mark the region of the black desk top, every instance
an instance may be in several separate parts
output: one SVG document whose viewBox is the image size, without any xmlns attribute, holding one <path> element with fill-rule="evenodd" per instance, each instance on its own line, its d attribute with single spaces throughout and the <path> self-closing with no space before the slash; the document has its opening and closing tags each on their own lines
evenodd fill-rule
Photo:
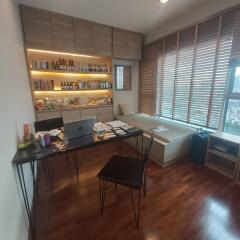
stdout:
<svg viewBox="0 0 240 240">
<path fill-rule="evenodd" d="M 13 163 L 16 164 L 22 164 L 40 160 L 46 158 L 50 157 L 57 154 L 66 153 L 67 151 L 71 151 L 83 148 L 85 148 L 100 144 L 111 142 L 127 138 L 134 137 L 138 136 L 142 134 L 142 130 L 140 130 L 129 133 L 127 133 L 123 135 L 117 135 L 113 137 L 106 139 L 102 140 L 98 138 L 96 133 L 89 135 L 70 140 L 68 142 L 64 150 L 59 150 L 58 148 L 54 148 L 53 146 L 45 148 L 41 147 L 39 142 L 35 141 L 32 146 L 28 147 L 27 149 L 21 150 L 17 150 L 17 151 L 13 159 Z"/>
</svg>

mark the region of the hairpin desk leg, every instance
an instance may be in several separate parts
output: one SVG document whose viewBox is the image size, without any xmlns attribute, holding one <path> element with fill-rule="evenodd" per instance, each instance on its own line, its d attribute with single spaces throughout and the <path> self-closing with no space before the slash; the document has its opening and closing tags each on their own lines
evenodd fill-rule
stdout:
<svg viewBox="0 0 240 240">
<path fill-rule="evenodd" d="M 31 213 L 30 206 L 28 198 L 26 186 L 24 174 L 22 165 L 17 164 L 16 167 L 17 167 L 17 171 L 20 184 L 22 194 L 26 211 L 30 227 L 33 238 L 35 237 L 35 230 L 33 222 Z"/>
</svg>

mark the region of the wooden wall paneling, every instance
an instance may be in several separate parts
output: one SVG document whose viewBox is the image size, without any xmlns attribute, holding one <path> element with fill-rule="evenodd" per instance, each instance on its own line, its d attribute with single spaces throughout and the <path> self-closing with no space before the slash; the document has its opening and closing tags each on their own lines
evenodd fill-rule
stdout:
<svg viewBox="0 0 240 240">
<path fill-rule="evenodd" d="M 55 13 L 51 13 L 50 17 L 51 19 L 51 23 L 52 37 L 54 50 L 61 51 L 66 51 L 75 52 L 74 34 L 73 27 L 73 18 L 71 17 L 60 14 Z"/>
<path fill-rule="evenodd" d="M 141 59 L 142 39 L 142 35 L 138 33 L 133 32 L 121 29 L 113 28 L 113 56 L 117 58 L 128 59 L 135 60 L 139 60 Z"/>
<path fill-rule="evenodd" d="M 73 20 L 74 27 L 75 43 L 75 45 L 76 51 L 83 54 L 94 54 L 94 50 L 93 31 L 94 23 L 89 21 L 88 21 L 75 18 Z"/>
<path fill-rule="evenodd" d="M 128 47 L 128 51 L 130 56 L 134 56 L 134 59 L 139 60 L 141 59 L 142 49 L 142 39 L 143 39 L 141 34 L 136 33 L 128 31 L 127 35 Z"/>
<path fill-rule="evenodd" d="M 113 121 L 113 109 L 111 105 L 110 107 L 106 107 L 98 108 L 98 121 L 102 122 L 106 122 Z"/>
<path fill-rule="evenodd" d="M 127 38 L 128 40 L 127 31 L 125 30 L 119 29 L 113 28 L 113 57 L 125 59 L 126 58 L 128 58 L 128 47 Z"/>
<path fill-rule="evenodd" d="M 23 6 L 20 7 L 21 11 L 22 18 L 24 33 L 26 46 L 27 48 L 46 49 L 53 49 L 52 38 L 51 26 L 50 21 L 50 13 L 47 11 L 30 7 L 21 5 Z"/>
<path fill-rule="evenodd" d="M 110 56 L 112 55 L 112 28 L 108 26 L 96 23 L 96 24 L 93 25 L 93 41 L 94 51 L 97 55 Z"/>
<path fill-rule="evenodd" d="M 80 53 L 90 54 L 94 55 L 111 56 L 112 54 L 112 28 L 108 26 L 88 21 L 74 18 L 74 30 L 75 38 L 76 50 Z"/>
</svg>

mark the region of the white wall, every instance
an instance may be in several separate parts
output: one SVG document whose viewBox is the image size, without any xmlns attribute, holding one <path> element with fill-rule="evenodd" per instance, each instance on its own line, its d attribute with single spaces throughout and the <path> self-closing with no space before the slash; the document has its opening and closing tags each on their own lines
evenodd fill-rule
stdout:
<svg viewBox="0 0 240 240">
<path fill-rule="evenodd" d="M 14 169 L 11 162 L 16 150 L 16 134 L 18 129 L 19 133 L 22 134 L 22 126 L 24 122 L 32 122 L 34 119 L 33 107 L 30 93 L 30 89 L 26 66 L 19 18 L 18 9 L 13 0 L 0 0 L 0 87 L 0 170 L 0 239 L 9 240 L 26 240 L 28 233 L 25 211 L 21 202 L 16 180 L 15 170 Z M 30 191 L 30 199 L 31 197 L 31 182 L 28 177 L 27 181 Z"/>
<path fill-rule="evenodd" d="M 113 95 L 113 100 L 114 114 L 115 116 L 119 113 L 118 104 L 122 104 L 126 103 L 129 104 L 130 109 L 135 112 L 138 112 L 138 105 L 139 85 L 139 63 L 138 61 L 134 61 L 118 60 L 114 59 L 113 62 L 113 69 L 115 64 L 119 64 L 132 66 L 132 87 L 131 91 L 116 91 L 115 88 L 115 77 L 114 68 L 113 71 L 113 90 L 114 88 Z"/>
<path fill-rule="evenodd" d="M 184 13 L 179 16 L 176 16 L 173 18 L 168 19 L 164 22 L 158 25 L 156 29 L 152 31 L 145 35 L 144 43 L 147 44 L 167 35 L 195 23 L 204 19 L 216 13 L 240 3 L 240 0 L 202 0 L 202 2 L 200 2 L 191 10 L 187 9 L 189 10 L 184 14 Z"/>
</svg>

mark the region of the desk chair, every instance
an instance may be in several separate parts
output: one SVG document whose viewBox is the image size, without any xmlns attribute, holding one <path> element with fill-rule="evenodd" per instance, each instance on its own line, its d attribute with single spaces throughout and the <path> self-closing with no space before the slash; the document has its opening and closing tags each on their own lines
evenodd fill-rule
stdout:
<svg viewBox="0 0 240 240">
<path fill-rule="evenodd" d="M 53 129 L 57 129 L 62 127 L 64 126 L 63 119 L 61 116 L 60 118 L 56 118 L 45 120 L 40 121 L 36 121 L 34 124 L 35 130 L 35 132 L 44 131 L 49 131 Z"/>
<path fill-rule="evenodd" d="M 137 229 L 139 226 L 140 209 L 141 191 L 142 186 L 144 195 L 146 197 L 146 175 L 147 165 L 149 160 L 149 156 L 151 149 L 153 139 L 153 135 L 152 135 L 146 147 L 144 154 L 144 158 L 143 160 L 125 157 L 120 156 L 116 155 L 111 158 L 97 175 L 99 179 L 100 191 L 100 210 L 102 215 L 103 213 L 107 183 L 108 182 L 114 183 L 115 185 L 119 184 L 124 186 L 129 187 L 133 207 L 134 215 L 136 223 Z M 138 189 L 138 206 L 136 210 L 133 197 L 132 189 Z"/>
</svg>

